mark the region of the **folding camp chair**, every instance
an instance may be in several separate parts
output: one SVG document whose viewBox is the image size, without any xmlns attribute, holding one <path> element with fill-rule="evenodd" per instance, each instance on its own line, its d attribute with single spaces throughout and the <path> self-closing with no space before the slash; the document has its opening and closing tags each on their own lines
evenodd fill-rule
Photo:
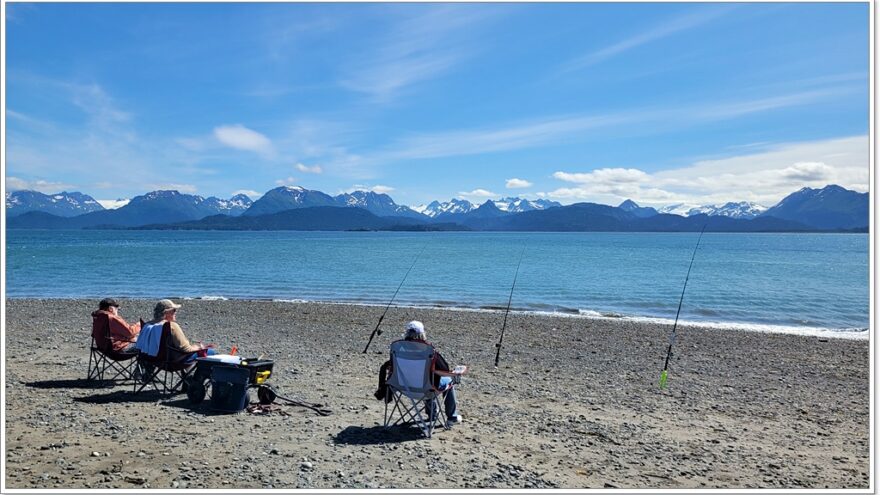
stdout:
<svg viewBox="0 0 880 495">
<path fill-rule="evenodd" d="M 434 349 L 431 345 L 421 342 L 400 340 L 391 344 L 392 373 L 387 382 L 384 421 L 385 428 L 406 424 L 413 424 L 419 427 L 426 437 L 430 439 L 437 423 L 445 429 L 449 429 L 442 398 L 443 392 L 434 386 Z"/>
<path fill-rule="evenodd" d="M 190 354 L 180 352 L 171 346 L 171 330 L 170 323 L 166 322 L 163 326 L 158 348 L 157 356 L 151 356 L 144 352 L 138 353 L 136 367 L 133 374 L 135 380 L 134 393 L 138 393 L 148 386 L 164 394 L 172 394 L 185 392 L 186 381 L 195 367 L 195 361 L 188 360 Z"/>
<path fill-rule="evenodd" d="M 93 317 L 93 327 L 91 336 L 90 357 L 87 373 L 87 380 L 102 383 L 116 383 L 117 381 L 124 382 L 132 380 L 138 351 L 122 352 L 113 350 L 113 343 L 110 333 L 110 327 L 109 314 L 98 312 Z"/>
</svg>

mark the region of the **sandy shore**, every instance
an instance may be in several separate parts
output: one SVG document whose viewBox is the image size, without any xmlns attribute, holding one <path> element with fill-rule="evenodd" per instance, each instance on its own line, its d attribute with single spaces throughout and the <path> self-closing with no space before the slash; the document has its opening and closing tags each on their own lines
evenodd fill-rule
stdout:
<svg viewBox="0 0 880 495">
<path fill-rule="evenodd" d="M 288 406 L 270 415 L 212 415 L 207 404 L 192 409 L 184 394 L 165 400 L 151 393 L 131 397 L 128 387 L 90 388 L 85 381 L 93 300 L 6 300 L 6 488 L 418 488 L 439 487 L 454 488 L 686 488 L 869 488 L 869 342 L 690 328 L 682 331 L 666 392 L 656 387 L 670 328 L 663 325 L 511 313 L 499 369 L 492 366 L 502 313 L 391 308 L 369 354 L 360 353 L 383 308 L 252 301 L 185 301 L 179 320 L 190 339 L 215 342 L 227 350 L 234 343 L 247 355 L 263 354 L 277 362 L 271 382 L 285 395 L 327 405 L 335 414 L 324 418 L 304 408 Z M 458 397 L 465 422 L 424 441 L 407 431 L 382 430 L 382 403 L 372 398 L 378 366 L 386 359 L 388 344 L 411 318 L 424 321 L 432 340 L 451 363 L 471 366 Z M 149 314 L 153 301 L 123 301 L 122 315 L 131 321 Z"/>
</svg>

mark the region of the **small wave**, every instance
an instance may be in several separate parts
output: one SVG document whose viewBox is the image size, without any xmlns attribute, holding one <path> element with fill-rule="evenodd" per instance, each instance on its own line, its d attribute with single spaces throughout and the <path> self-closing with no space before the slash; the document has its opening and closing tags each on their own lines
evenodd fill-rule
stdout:
<svg viewBox="0 0 880 495">
<path fill-rule="evenodd" d="M 287 303 L 306 303 L 313 302 L 303 299 L 271 299 L 272 302 Z"/>
<path fill-rule="evenodd" d="M 556 308 L 556 312 L 560 313 L 577 315 L 580 314 L 580 310 L 576 308 L 560 307 Z"/>
<path fill-rule="evenodd" d="M 198 300 L 213 301 L 225 301 L 230 299 L 228 298 L 223 296 L 219 296 L 203 295 L 205 296 L 200 296 L 193 298 Z"/>
</svg>

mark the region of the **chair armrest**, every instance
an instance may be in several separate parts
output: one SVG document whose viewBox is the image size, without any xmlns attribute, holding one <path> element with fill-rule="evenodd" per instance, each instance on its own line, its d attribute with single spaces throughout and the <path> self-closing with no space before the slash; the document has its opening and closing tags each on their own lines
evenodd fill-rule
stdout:
<svg viewBox="0 0 880 495">
<path fill-rule="evenodd" d="M 467 373 L 468 368 L 467 366 L 459 365 L 452 371 L 433 370 L 434 374 L 439 376 L 454 377 L 459 377 L 462 375 Z"/>
</svg>

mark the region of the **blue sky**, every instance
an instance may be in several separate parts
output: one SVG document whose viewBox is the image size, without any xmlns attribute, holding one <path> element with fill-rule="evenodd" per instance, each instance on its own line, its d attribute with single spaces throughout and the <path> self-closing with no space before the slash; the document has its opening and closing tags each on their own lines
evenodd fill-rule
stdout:
<svg viewBox="0 0 880 495">
<path fill-rule="evenodd" d="M 795 189 L 835 183 L 864 192 L 868 189 L 869 8 L 867 3 L 809 4 L 203 4 L 6 4 L 6 189 L 79 190 L 102 200 L 129 197 L 159 188 L 226 198 L 241 190 L 255 196 L 279 185 L 293 184 L 334 194 L 358 188 L 387 192 L 399 203 L 412 205 L 458 197 L 478 202 L 503 196 L 542 197 L 568 204 L 585 200 L 615 205 L 627 197 L 646 205 L 750 200 L 770 206 Z"/>
</svg>

